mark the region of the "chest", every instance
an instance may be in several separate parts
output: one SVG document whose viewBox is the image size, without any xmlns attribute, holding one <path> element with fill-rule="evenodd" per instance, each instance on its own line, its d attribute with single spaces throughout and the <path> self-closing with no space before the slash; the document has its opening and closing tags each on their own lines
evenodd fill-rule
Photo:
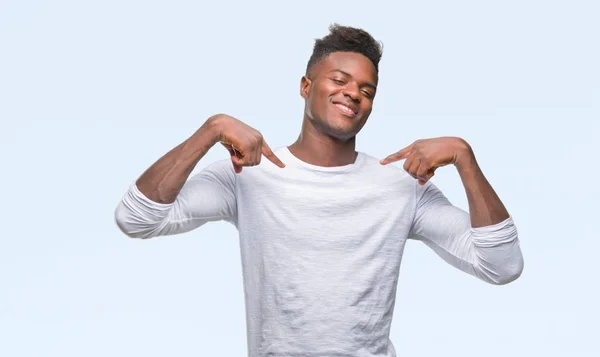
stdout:
<svg viewBox="0 0 600 357">
<path fill-rule="evenodd" d="M 342 185 L 335 182 L 305 182 L 298 180 L 266 180 L 252 180 L 252 185 L 241 183 L 238 188 L 238 209 L 240 230 L 254 232 L 262 236 L 275 234 L 290 239 L 298 244 L 317 245 L 319 249 L 330 245 L 349 249 L 363 244 L 366 239 L 370 240 L 406 237 L 414 214 L 414 187 L 403 186 L 399 183 L 378 184 L 364 181 L 346 182 Z"/>
<path fill-rule="evenodd" d="M 393 282 L 397 273 L 403 249 L 414 215 L 414 188 L 394 184 L 382 185 L 366 182 L 348 182 L 344 185 L 328 184 L 328 182 L 306 183 L 296 180 L 270 182 L 266 180 L 253 180 L 252 184 L 238 185 L 238 226 L 240 233 L 242 252 L 250 266 L 259 271 L 259 275 L 279 286 L 316 286 L 318 291 L 344 291 L 348 281 L 361 281 L 366 286 L 378 281 Z"/>
</svg>

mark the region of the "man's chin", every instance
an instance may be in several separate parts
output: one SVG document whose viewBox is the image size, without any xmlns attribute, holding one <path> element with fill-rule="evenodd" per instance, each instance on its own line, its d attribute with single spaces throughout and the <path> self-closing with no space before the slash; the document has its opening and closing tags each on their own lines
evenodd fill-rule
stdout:
<svg viewBox="0 0 600 357">
<path fill-rule="evenodd" d="M 362 127 L 362 124 L 358 127 L 356 126 L 357 122 L 353 119 L 345 118 L 347 117 L 339 118 L 337 116 L 334 118 L 329 118 L 329 120 L 323 121 L 315 121 L 314 123 L 320 132 L 330 137 L 342 142 L 348 141 L 355 138 L 358 133 Z"/>
<path fill-rule="evenodd" d="M 350 119 L 346 119 L 346 120 L 334 122 L 330 127 L 331 136 L 338 138 L 340 140 L 348 140 L 352 139 L 359 133 L 362 128 L 362 125 L 357 126 L 358 122 L 353 122 L 349 123 L 348 120 Z"/>
<path fill-rule="evenodd" d="M 358 132 L 355 128 L 333 127 L 328 129 L 328 135 L 333 138 L 340 141 L 348 141 L 355 138 L 358 133 Z"/>
</svg>

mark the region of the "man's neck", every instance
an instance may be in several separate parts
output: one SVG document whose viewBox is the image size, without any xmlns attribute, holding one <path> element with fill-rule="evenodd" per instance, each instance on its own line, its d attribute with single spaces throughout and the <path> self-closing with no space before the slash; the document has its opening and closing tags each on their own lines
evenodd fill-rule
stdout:
<svg viewBox="0 0 600 357">
<path fill-rule="evenodd" d="M 310 121 L 309 119 L 305 118 L 302 126 L 302 130 L 297 140 L 292 144 L 288 148 L 292 154 L 300 160 L 313 165 L 325 167 L 332 167 L 349 165 L 355 162 L 357 155 L 355 148 L 355 137 L 345 141 L 341 141 L 326 135 L 318 131 Z"/>
</svg>

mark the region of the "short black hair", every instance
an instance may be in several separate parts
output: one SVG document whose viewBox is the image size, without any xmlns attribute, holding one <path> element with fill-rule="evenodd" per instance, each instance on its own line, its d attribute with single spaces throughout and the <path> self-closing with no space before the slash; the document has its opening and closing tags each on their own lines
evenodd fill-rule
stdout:
<svg viewBox="0 0 600 357">
<path fill-rule="evenodd" d="M 375 40 L 369 33 L 362 29 L 346 26 L 342 26 L 335 23 L 329 26 L 329 34 L 320 39 L 316 39 L 314 45 L 313 52 L 308 62 L 306 70 L 307 73 L 318 62 L 334 52 L 353 52 L 361 54 L 367 57 L 373 64 L 377 72 L 379 63 L 382 56 L 383 48 L 382 42 Z"/>
</svg>

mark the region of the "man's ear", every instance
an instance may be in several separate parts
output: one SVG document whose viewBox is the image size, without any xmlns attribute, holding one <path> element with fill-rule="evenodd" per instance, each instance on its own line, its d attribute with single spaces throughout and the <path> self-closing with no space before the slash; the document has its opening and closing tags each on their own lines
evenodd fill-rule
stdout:
<svg viewBox="0 0 600 357">
<path fill-rule="evenodd" d="M 301 87 L 300 85 L 301 94 L 300 92 L 301 96 L 305 99 L 308 99 L 308 97 L 311 85 L 312 85 L 312 81 L 306 76 L 303 76 L 301 80 Z"/>
</svg>

